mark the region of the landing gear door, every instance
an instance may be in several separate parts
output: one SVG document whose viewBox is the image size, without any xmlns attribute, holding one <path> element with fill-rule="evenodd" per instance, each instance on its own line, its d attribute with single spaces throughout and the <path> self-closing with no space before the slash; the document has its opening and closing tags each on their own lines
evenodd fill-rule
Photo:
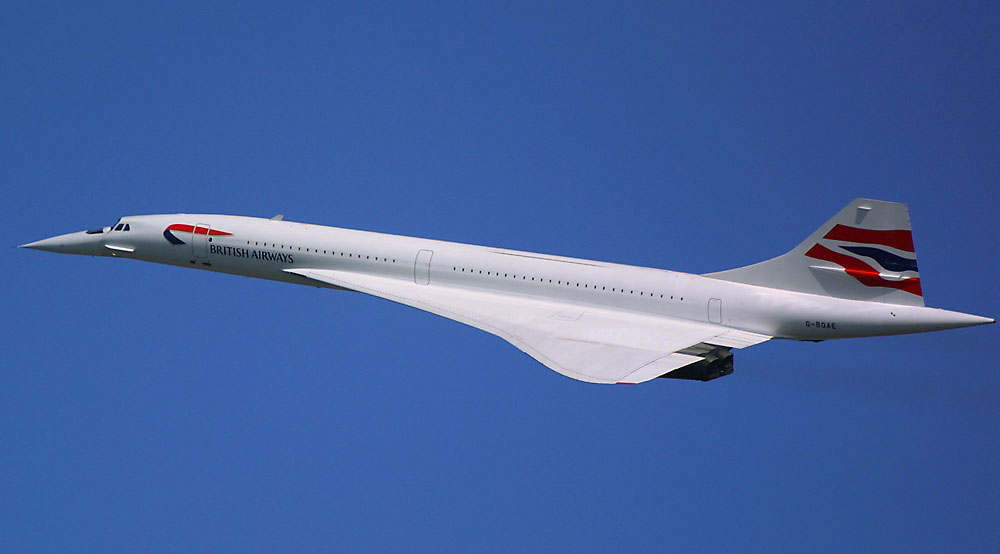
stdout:
<svg viewBox="0 0 1000 554">
<path fill-rule="evenodd" d="M 206 224 L 199 224 L 195 226 L 193 233 L 192 240 L 193 255 L 197 259 L 206 259 L 208 255 L 208 241 L 210 226 Z"/>
</svg>

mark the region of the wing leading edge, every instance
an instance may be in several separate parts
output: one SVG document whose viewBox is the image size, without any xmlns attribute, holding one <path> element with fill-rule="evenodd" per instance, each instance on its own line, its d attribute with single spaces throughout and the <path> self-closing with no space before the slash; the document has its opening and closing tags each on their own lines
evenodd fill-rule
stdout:
<svg viewBox="0 0 1000 554">
<path fill-rule="evenodd" d="M 766 341 L 771 337 L 698 322 L 572 305 L 549 300 L 498 294 L 486 291 L 452 287 L 418 285 L 412 282 L 364 274 L 323 269 L 286 269 L 285 271 L 308 279 L 390 300 L 461 322 L 501 337 L 549 368 L 568 377 L 586 382 L 632 384 L 650 380 L 692 364 L 709 361 L 718 349 L 741 348 Z"/>
</svg>

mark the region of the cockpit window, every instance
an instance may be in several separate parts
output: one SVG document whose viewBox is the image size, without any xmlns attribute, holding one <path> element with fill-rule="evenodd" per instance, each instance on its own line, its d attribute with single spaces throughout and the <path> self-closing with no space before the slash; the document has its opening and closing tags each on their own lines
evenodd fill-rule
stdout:
<svg viewBox="0 0 1000 554">
<path fill-rule="evenodd" d="M 130 231 L 130 226 L 127 222 L 124 226 L 123 230 L 126 231 Z"/>
<path fill-rule="evenodd" d="M 124 225 L 125 224 L 119 223 L 114 227 L 114 231 L 121 231 Z"/>
</svg>

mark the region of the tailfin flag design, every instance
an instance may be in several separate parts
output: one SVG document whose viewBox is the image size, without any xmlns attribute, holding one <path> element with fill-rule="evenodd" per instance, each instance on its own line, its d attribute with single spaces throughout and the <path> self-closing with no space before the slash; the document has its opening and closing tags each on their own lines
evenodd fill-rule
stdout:
<svg viewBox="0 0 1000 554">
<path fill-rule="evenodd" d="M 866 199 L 855 199 L 794 249 L 784 255 L 754 265 L 705 275 L 718 279 L 787 290 L 850 299 L 920 306 L 924 304 L 908 211 L 905 204 Z"/>
</svg>

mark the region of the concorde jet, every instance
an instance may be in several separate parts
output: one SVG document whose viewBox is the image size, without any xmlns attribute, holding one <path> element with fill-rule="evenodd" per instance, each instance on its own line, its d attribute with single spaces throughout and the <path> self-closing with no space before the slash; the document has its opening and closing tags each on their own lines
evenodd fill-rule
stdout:
<svg viewBox="0 0 1000 554">
<path fill-rule="evenodd" d="M 61 253 L 125 258 L 368 294 L 443 316 L 500 336 L 546 366 L 573 379 L 595 383 L 635 384 L 661 377 L 709 381 L 733 372 L 733 351 L 776 338 L 810 341 L 842 338 L 906 334 L 994 323 L 995 319 L 925 307 L 907 209 L 905 204 L 857 198 L 792 250 L 775 258 L 745 267 L 700 275 L 535 253 L 284 221 L 280 215 L 270 219 L 224 215 L 180 214 L 123 217 L 112 226 L 47 238 L 21 247 Z"/>
</svg>

